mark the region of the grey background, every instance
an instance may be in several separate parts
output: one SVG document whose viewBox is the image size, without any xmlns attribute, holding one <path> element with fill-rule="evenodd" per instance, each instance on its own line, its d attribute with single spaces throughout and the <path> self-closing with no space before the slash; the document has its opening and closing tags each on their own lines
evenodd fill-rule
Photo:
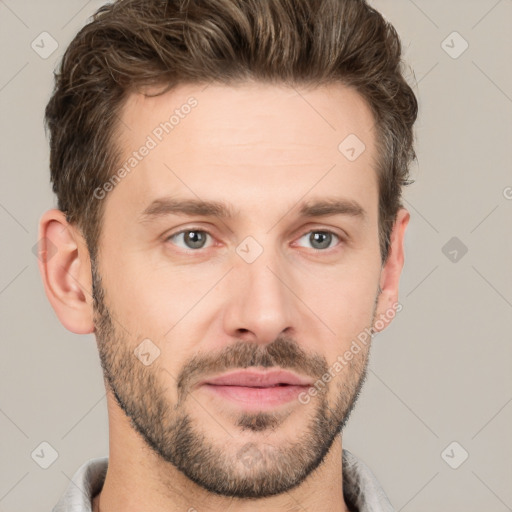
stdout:
<svg viewBox="0 0 512 512">
<path fill-rule="evenodd" d="M 406 238 L 406 262 L 401 283 L 402 310 L 391 325 L 374 339 L 368 382 L 344 433 L 344 445 L 371 467 L 398 511 L 512 511 L 512 346 L 510 332 L 512 316 L 512 147 L 512 67 L 512 0 L 374 0 L 372 4 L 395 25 L 403 42 L 406 60 L 410 67 L 409 79 L 419 97 L 420 115 L 417 126 L 419 164 L 411 169 L 416 182 L 404 192 L 411 219 Z M 37 241 L 37 225 L 40 215 L 55 204 L 49 183 L 47 143 L 43 128 L 43 111 L 52 87 L 52 71 L 68 42 L 102 2 L 77 0 L 26 1 L 0 0 L 0 127 L 1 155 L 0 221 L 2 236 L 0 295 L 2 357 L 0 361 L 0 512 L 51 510 L 79 466 L 88 459 L 108 454 L 108 429 L 105 394 L 94 337 L 70 334 L 59 322 L 45 297 L 32 248 Z M 43 30 L 49 32 L 60 47 L 45 60 L 30 47 Z M 58 452 L 58 459 L 44 471 L 30 455 L 45 440 Z M 457 31 L 470 46 L 456 59 L 445 51 L 459 53 L 464 42 L 452 32 Z M 449 466 L 460 464 L 465 449 L 470 456 L 456 470 Z"/>
</svg>

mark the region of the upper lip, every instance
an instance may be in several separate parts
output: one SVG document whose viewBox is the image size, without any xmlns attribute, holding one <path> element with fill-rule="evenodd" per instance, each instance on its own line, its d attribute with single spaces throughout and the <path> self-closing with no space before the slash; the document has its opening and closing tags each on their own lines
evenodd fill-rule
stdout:
<svg viewBox="0 0 512 512">
<path fill-rule="evenodd" d="M 273 370 L 264 372 L 251 370 L 238 370 L 218 376 L 206 379 L 200 384 L 226 385 L 252 387 L 270 387 L 282 384 L 308 386 L 311 385 L 310 379 L 305 378 L 291 372 L 282 370 Z"/>
</svg>

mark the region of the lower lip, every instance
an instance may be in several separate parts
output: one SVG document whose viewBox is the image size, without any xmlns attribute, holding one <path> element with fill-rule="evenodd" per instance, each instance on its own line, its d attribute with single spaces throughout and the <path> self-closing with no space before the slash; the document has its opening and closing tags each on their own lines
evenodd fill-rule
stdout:
<svg viewBox="0 0 512 512">
<path fill-rule="evenodd" d="M 299 394 L 308 388 L 306 386 L 294 385 L 278 386 L 263 388 L 221 385 L 204 384 L 203 386 L 219 396 L 236 402 L 241 403 L 250 408 L 257 408 L 278 406 L 297 399 Z"/>
</svg>

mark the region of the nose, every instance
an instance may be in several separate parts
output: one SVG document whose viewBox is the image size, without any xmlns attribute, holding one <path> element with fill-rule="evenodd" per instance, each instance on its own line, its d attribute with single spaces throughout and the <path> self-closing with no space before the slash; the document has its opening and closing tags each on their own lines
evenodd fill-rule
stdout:
<svg viewBox="0 0 512 512">
<path fill-rule="evenodd" d="M 279 263 L 278 257 L 265 250 L 252 264 L 242 260 L 237 261 L 234 268 L 230 273 L 228 287 L 229 298 L 224 311 L 224 328 L 226 333 L 233 337 L 264 344 L 270 343 L 283 334 L 291 335 L 298 327 L 298 299 L 294 294 L 291 272 L 282 269 L 287 266 Z"/>
</svg>

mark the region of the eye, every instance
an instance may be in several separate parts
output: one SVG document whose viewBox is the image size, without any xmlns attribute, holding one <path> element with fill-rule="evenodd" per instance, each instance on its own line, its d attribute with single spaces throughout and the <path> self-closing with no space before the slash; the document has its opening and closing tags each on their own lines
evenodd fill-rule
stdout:
<svg viewBox="0 0 512 512">
<path fill-rule="evenodd" d="M 331 244 L 335 238 L 339 240 L 337 241 L 341 241 L 340 237 L 336 234 L 330 231 L 322 230 L 314 230 L 307 233 L 300 238 L 301 240 L 307 237 L 307 241 L 312 245 L 313 249 L 318 250 L 323 250 L 331 248 Z"/>
<path fill-rule="evenodd" d="M 200 249 L 204 248 L 207 238 L 212 236 L 208 232 L 199 229 L 189 228 L 190 229 L 183 230 L 170 236 L 166 238 L 166 241 L 172 241 L 179 247 L 183 249 L 190 250 Z M 181 241 L 183 245 L 181 245 L 173 241 Z"/>
</svg>

